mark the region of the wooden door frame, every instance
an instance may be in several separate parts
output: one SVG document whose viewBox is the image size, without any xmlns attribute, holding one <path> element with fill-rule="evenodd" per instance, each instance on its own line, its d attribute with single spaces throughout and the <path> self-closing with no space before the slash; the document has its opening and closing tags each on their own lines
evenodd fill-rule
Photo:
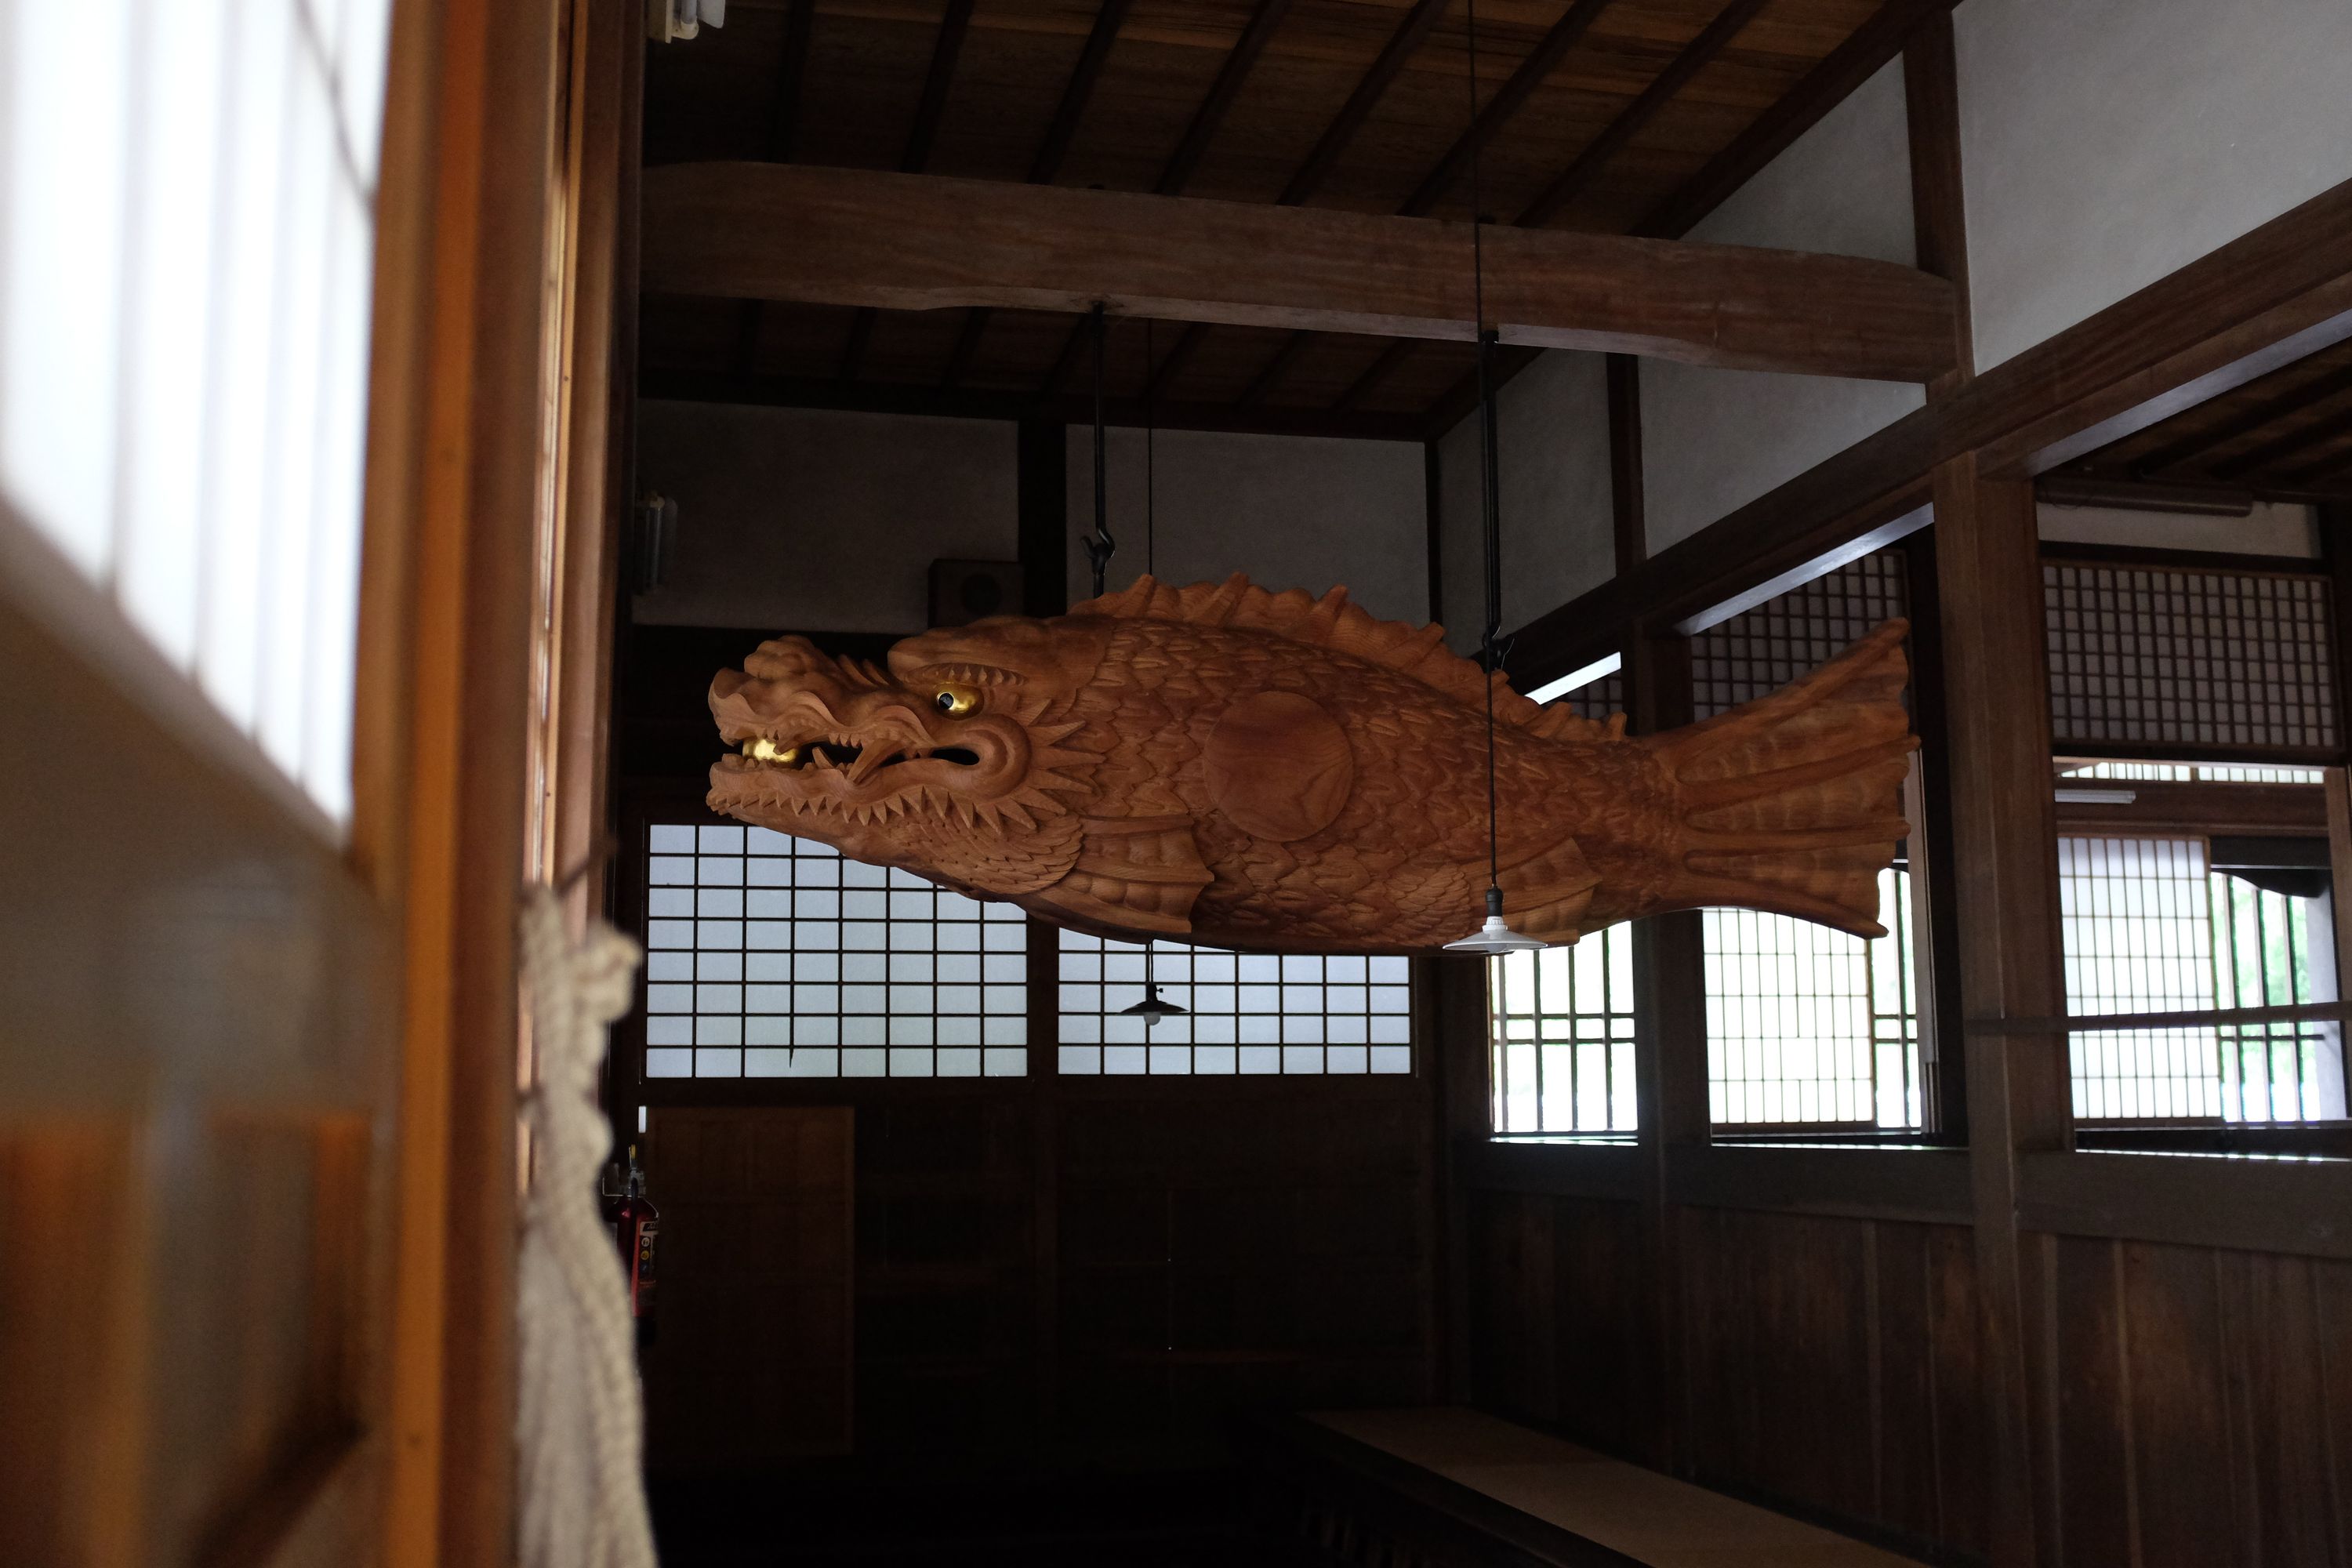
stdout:
<svg viewBox="0 0 2352 1568">
<path fill-rule="evenodd" d="M 394 6 L 379 199 L 352 861 L 396 918 L 403 939 L 403 1044 L 395 1156 L 398 1218 L 384 1407 L 392 1437 L 381 1534 L 384 1562 L 399 1564 L 493 1564 L 510 1560 L 513 1514 L 513 1263 L 520 1176 L 515 916 L 530 869 L 601 835 L 604 735 L 598 693 L 607 658 L 619 495 L 614 433 L 624 425 L 628 383 L 612 373 L 622 315 L 623 151 L 634 132 L 635 30 L 627 0 L 514 0 L 499 6 L 403 0 Z M 535 634 L 558 648 L 551 710 L 535 714 L 530 679 Z M 551 835 L 525 841 L 535 768 L 551 776 Z M 553 603 L 538 594 L 541 521 L 555 509 Z"/>
</svg>

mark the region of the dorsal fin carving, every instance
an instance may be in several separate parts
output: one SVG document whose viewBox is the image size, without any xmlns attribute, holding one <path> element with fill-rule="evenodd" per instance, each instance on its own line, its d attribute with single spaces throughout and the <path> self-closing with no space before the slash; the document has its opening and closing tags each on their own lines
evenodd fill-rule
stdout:
<svg viewBox="0 0 2352 1568">
<path fill-rule="evenodd" d="M 1201 583 L 1179 588 L 1143 574 L 1130 587 L 1073 605 L 1070 614 L 1123 619 L 1145 619 L 1259 630 L 1366 659 L 1416 679 L 1466 707 L 1483 708 L 1486 677 L 1478 665 L 1444 647 L 1443 626 L 1380 620 L 1349 599 L 1345 588 L 1334 588 L 1319 600 L 1297 589 L 1276 595 L 1250 583 L 1237 573 L 1221 584 Z M 1496 718 L 1539 737 L 1567 742 L 1593 742 L 1622 737 L 1625 717 L 1619 713 L 1604 722 L 1586 719 L 1563 707 L 1543 709 L 1511 689 L 1507 676 L 1497 672 L 1494 685 Z"/>
</svg>

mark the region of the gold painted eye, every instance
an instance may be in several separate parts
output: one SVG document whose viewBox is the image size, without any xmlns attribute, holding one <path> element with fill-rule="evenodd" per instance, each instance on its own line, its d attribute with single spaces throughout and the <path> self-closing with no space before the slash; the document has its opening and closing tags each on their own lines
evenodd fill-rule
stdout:
<svg viewBox="0 0 2352 1568">
<path fill-rule="evenodd" d="M 938 689 L 934 699 L 935 706 L 942 712 L 950 716 L 963 716 L 972 711 L 978 706 L 979 697 L 977 692 L 967 688 L 943 686 Z"/>
</svg>

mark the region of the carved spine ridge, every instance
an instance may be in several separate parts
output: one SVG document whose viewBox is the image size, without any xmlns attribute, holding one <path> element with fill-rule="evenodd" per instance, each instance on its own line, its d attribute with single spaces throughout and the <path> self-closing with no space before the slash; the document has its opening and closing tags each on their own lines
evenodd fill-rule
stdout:
<svg viewBox="0 0 2352 1568">
<path fill-rule="evenodd" d="M 1381 620 L 1350 600 L 1344 587 L 1335 587 L 1318 600 L 1300 588 L 1275 594 L 1236 574 L 1221 584 L 1199 583 L 1178 588 L 1144 574 L 1129 587 L 1072 606 L 1072 616 L 1097 616 L 1118 619 L 1153 619 L 1202 626 L 1233 626 L 1273 634 L 1370 660 L 1422 681 L 1465 706 L 1483 707 L 1487 677 L 1478 664 L 1443 647 L 1444 626 Z M 1496 671 L 1493 685 L 1496 719 L 1544 738 L 1586 741 L 1613 738 L 1622 728 L 1587 720 L 1566 710 L 1543 709 L 1512 689 L 1506 672 Z"/>
</svg>

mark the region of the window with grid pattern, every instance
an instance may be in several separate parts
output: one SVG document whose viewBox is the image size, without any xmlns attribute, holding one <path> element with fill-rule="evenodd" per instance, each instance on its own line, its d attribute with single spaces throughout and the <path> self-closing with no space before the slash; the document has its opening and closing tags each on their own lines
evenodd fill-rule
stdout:
<svg viewBox="0 0 2352 1568">
<path fill-rule="evenodd" d="M 1639 1121 L 1633 1074 L 1633 1039 L 1636 1011 L 1630 930 L 1621 925 L 1587 935 L 1571 947 L 1502 955 L 1490 960 L 1487 968 L 1492 1128 L 1499 1133 L 1601 1133 L 1634 1131 Z M 1602 722 L 1624 709 L 1626 684 L 1622 666 L 1560 694 L 1547 706 L 1565 706 L 1584 718 Z"/>
<path fill-rule="evenodd" d="M 2101 760 L 2062 762 L 2059 765 L 2061 779 L 2150 782 L 2317 784 L 2324 782 L 2324 769 L 2282 765 L 2196 764 Z"/>
<path fill-rule="evenodd" d="M 651 1078 L 1020 1076 L 1027 1071 L 1026 919 L 1011 904 L 982 903 L 901 871 L 865 865 L 814 841 L 738 826 L 653 825 L 648 828 L 645 1076 Z"/>
<path fill-rule="evenodd" d="M 1402 956 L 1250 954 L 1173 942 L 1152 943 L 1149 969 L 1161 998 L 1187 1010 L 1147 1027 L 1144 1018 L 1122 1012 L 1146 996 L 1146 952 L 1142 944 L 1108 941 L 1065 930 L 1059 932 L 1059 1071 L 1066 1075 L 1125 1074 L 1183 1075 L 1406 1073 L 1412 1071 L 1410 964 Z"/>
<path fill-rule="evenodd" d="M 1910 1129 L 1925 1125 L 1911 878 L 1900 866 L 1880 875 L 1880 920 L 1889 935 L 1870 942 L 1784 916 L 1733 909 L 1704 912 L 1712 1120 L 1724 1126 Z M 1768 694 L 1825 662 L 1885 620 L 1907 614 L 1907 592 L 1901 553 L 1882 552 L 1857 559 L 1694 636 L 1691 647 L 1695 717 L 1704 719 Z"/>
<path fill-rule="evenodd" d="M 2212 1008 L 2294 1005 L 2334 998 L 2330 898 L 2291 898 L 2209 868 L 2204 841 L 2191 838 L 2062 837 L 2058 844 L 2069 1009 L 2076 1015 L 2194 1011 Z M 2080 1033 L 2071 1037 L 2074 1114 L 2085 1121 L 2300 1121 L 2342 1118 L 2346 1101 L 2341 1025 L 2285 1023 Z"/>
<path fill-rule="evenodd" d="M 1711 1118 L 1717 1124 L 1906 1129 L 1923 1126 L 1924 1105 L 1908 873 L 1892 867 L 1880 874 L 1881 914 L 1888 937 L 1867 941 L 1809 921 L 1736 909 L 1705 910 Z"/>
<path fill-rule="evenodd" d="M 1602 722 L 1625 709 L 1627 701 L 1625 678 L 1621 668 L 1599 677 L 1560 697 L 1558 701 L 1583 718 Z"/>
<path fill-rule="evenodd" d="M 2317 576 L 2053 562 L 2042 565 L 2053 728 L 2057 742 L 2328 748 L 2336 744 L 2336 697 L 2330 662 L 2333 628 L 2326 582 Z"/>
<path fill-rule="evenodd" d="M 1493 1128 L 1506 1133 L 1633 1132 L 1638 1122 L 1634 1079 L 1634 994 L 1630 929 L 1620 924 L 1585 936 L 1574 945 L 1499 956 L 1489 961 Z"/>
<path fill-rule="evenodd" d="M 1898 552 L 1884 551 L 1856 559 L 1695 635 L 1691 642 L 1694 717 L 1702 720 L 1771 692 L 1830 659 L 1885 621 L 1908 614 L 1904 559 Z"/>
<path fill-rule="evenodd" d="M 332 821 L 349 816 L 376 174 L 390 7 L 387 0 L 175 0 L 0 5 L 0 495 L 75 566 L 102 586 L 164 663 L 182 671 Z"/>
</svg>

